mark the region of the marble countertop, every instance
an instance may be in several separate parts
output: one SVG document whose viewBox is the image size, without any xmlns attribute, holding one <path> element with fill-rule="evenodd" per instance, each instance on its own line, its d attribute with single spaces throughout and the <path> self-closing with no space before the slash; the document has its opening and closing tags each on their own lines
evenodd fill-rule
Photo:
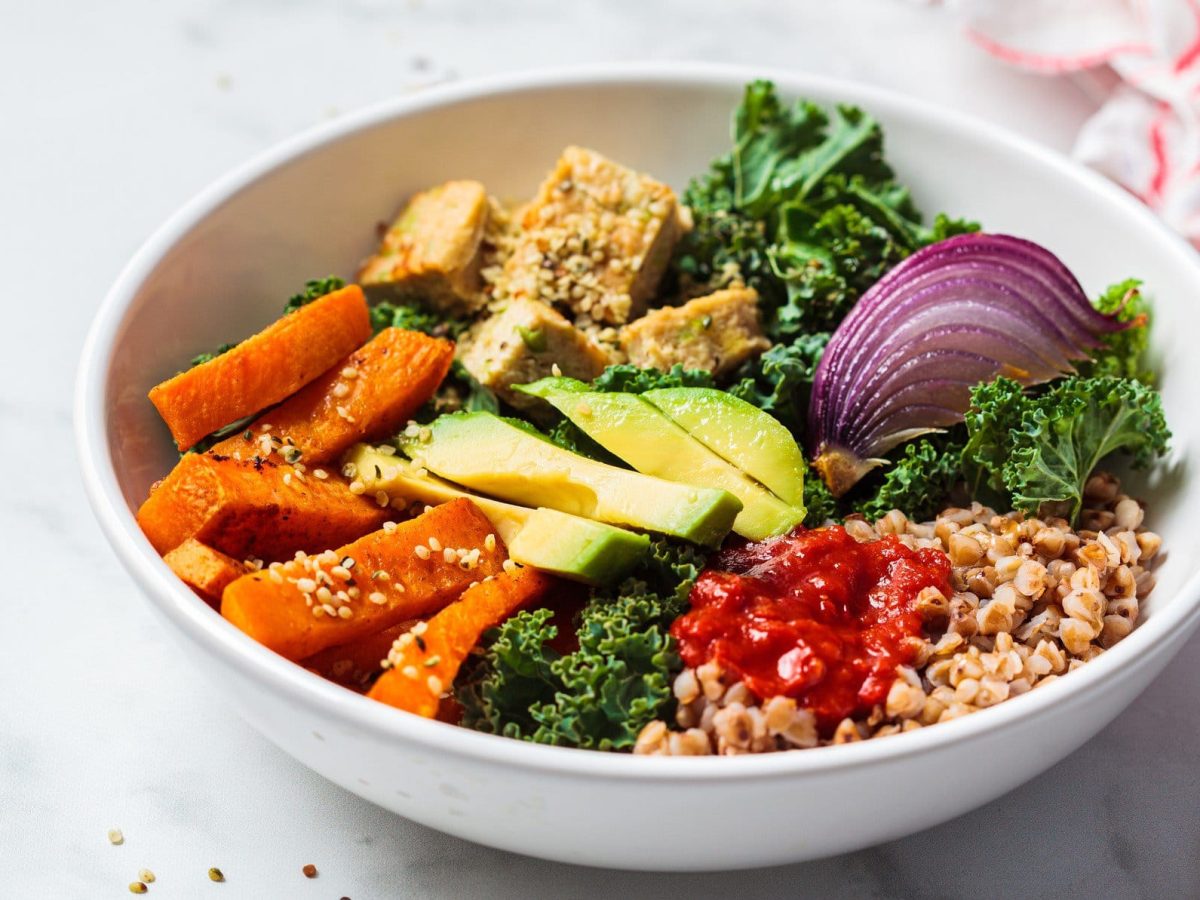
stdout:
<svg viewBox="0 0 1200 900">
<path fill-rule="evenodd" d="M 883 84 L 989 118 L 1062 149 L 1095 105 L 1085 86 L 1006 71 L 963 40 L 938 7 L 897 0 L 741 0 L 575 0 L 272 2 L 115 0 L 104 4 L 50 0 L 1 6 L 0 244 L 5 262 L 5 339 L 0 399 L 0 540 L 12 550 L 0 611 L 0 896 L 94 897 L 123 895 L 141 866 L 157 872 L 151 895 L 178 897 L 583 897 L 606 896 L 1141 897 L 1200 896 L 1199 642 L 1194 641 L 1129 711 L 1088 745 L 1037 780 L 973 814 L 906 839 L 836 859 L 763 871 L 699 876 L 611 873 L 526 859 L 449 838 L 386 813 L 326 782 L 279 752 L 224 707 L 201 673 L 185 665 L 108 548 L 88 512 L 76 473 L 70 417 L 72 384 L 79 345 L 99 300 L 127 258 L 164 216 L 228 167 L 294 131 L 363 104 L 440 81 L 529 67 L 618 59 L 696 59 L 791 67 Z M 221 866 L 229 880 L 218 887 L 205 878 L 209 866 Z M 125 845 L 113 848 L 104 835 L 113 825 L 124 830 Z M 310 861 L 321 873 L 310 882 L 299 871 Z"/>
</svg>

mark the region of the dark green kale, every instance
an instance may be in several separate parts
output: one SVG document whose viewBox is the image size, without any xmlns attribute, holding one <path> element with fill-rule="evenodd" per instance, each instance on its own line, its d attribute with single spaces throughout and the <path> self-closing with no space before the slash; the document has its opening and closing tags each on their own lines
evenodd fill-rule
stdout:
<svg viewBox="0 0 1200 900">
<path fill-rule="evenodd" d="M 700 549 L 662 538 L 654 543 L 650 559 L 637 573 L 613 588 L 597 589 L 582 612 L 577 630 L 578 650 L 561 656 L 549 645 L 557 635 L 549 610 L 525 611 L 485 635 L 485 653 L 462 676 L 456 693 L 464 708 L 464 724 L 471 728 L 542 743 L 606 750 L 630 750 L 640 729 L 651 720 L 668 714 L 673 703 L 671 680 L 681 665 L 668 627 L 686 607 L 687 595 L 704 562 Z"/>
<path fill-rule="evenodd" d="M 189 364 L 189 368 L 201 365 L 210 361 L 234 348 L 237 344 L 227 343 L 219 346 L 215 352 L 204 352 L 192 358 Z"/>
<path fill-rule="evenodd" d="M 1131 457 L 1134 467 L 1145 467 L 1157 456 L 1165 453 L 1170 436 L 1163 414 L 1160 395 L 1144 383 L 1134 379 L 1099 376 L 1090 378 L 1070 377 L 1056 382 L 1040 393 L 1022 392 L 1016 383 L 1005 379 L 975 388 L 972 394 L 972 407 L 967 417 L 968 439 L 963 457 L 969 465 L 977 468 L 990 487 L 1001 486 L 1011 497 L 1013 507 L 1034 513 L 1043 503 L 1066 504 L 1072 521 L 1079 514 L 1085 482 L 1102 458 L 1119 451 Z"/>
<path fill-rule="evenodd" d="M 327 276 L 326 278 L 307 281 L 303 290 L 289 298 L 284 308 L 284 314 L 288 314 L 317 299 L 345 287 L 345 280 L 335 276 Z"/>
<path fill-rule="evenodd" d="M 922 521 L 933 518 L 944 505 L 956 483 L 962 480 L 962 447 L 961 443 L 924 438 L 906 445 L 883 471 L 879 483 L 868 482 L 869 493 L 857 493 L 850 501 L 850 508 L 870 521 L 875 521 L 894 509 L 899 509 L 912 519 Z"/>
<path fill-rule="evenodd" d="M 803 524 L 807 527 L 812 528 L 819 527 L 828 520 L 839 518 L 838 501 L 833 496 L 817 471 L 809 467 L 805 475 L 803 487 L 803 496 L 806 512 Z"/>
<path fill-rule="evenodd" d="M 684 387 L 716 387 L 711 373 L 703 370 L 686 370 L 681 364 L 676 364 L 668 372 L 653 368 L 642 368 L 629 364 L 610 365 L 591 383 L 594 390 L 606 392 L 619 392 L 640 394 L 653 389 Z"/>
<path fill-rule="evenodd" d="M 414 302 L 404 303 L 389 301 L 380 301 L 370 307 L 372 330 L 377 333 L 388 327 L 392 327 L 421 332 L 437 337 L 456 339 L 469 327 L 469 322 L 434 312 Z"/>
<path fill-rule="evenodd" d="M 1116 313 L 1120 321 L 1130 323 L 1130 327 L 1104 338 L 1102 347 L 1094 353 L 1092 361 L 1079 365 L 1080 375 L 1102 375 L 1137 379 L 1149 385 L 1154 385 L 1154 373 L 1147 368 L 1144 358 L 1148 346 L 1151 312 L 1149 300 L 1139 291 L 1141 280 L 1128 279 L 1109 287 L 1094 303 L 1097 309 L 1106 314 Z"/>
<path fill-rule="evenodd" d="M 888 269 L 917 248 L 956 233 L 978 229 L 975 224 L 939 217 L 932 228 L 925 228 L 906 188 L 896 182 L 883 154 L 883 135 L 877 120 L 856 107 L 840 106 L 828 114 L 804 100 L 784 107 L 770 82 L 759 81 L 749 84 L 733 119 L 733 150 L 713 162 L 708 173 L 692 180 L 683 197 L 694 218 L 694 229 L 681 241 L 674 263 L 684 293 L 693 294 L 741 281 L 759 291 L 767 335 L 777 342 L 806 332 L 833 329 L 862 293 Z"/>
<path fill-rule="evenodd" d="M 462 363 L 459 359 L 455 358 L 446 377 L 435 393 L 414 416 L 414 420 L 426 424 L 441 415 L 462 411 L 472 412 L 481 411 L 499 414 L 502 407 L 495 393 L 478 381 Z"/>
<path fill-rule="evenodd" d="M 812 382 L 816 367 L 831 335 L 826 331 L 800 335 L 788 344 L 776 344 L 759 357 L 744 364 L 737 374 L 735 382 L 727 389 L 730 393 L 768 413 L 785 425 L 800 441 L 803 437 Z"/>
</svg>

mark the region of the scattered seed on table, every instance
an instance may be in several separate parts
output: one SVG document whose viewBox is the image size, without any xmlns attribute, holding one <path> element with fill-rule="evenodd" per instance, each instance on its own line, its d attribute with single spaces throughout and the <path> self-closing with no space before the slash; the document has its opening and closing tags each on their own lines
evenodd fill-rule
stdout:
<svg viewBox="0 0 1200 900">
<path fill-rule="evenodd" d="M 131 894 L 145 894 L 148 892 L 148 888 L 146 884 L 140 881 L 135 881 L 130 883 L 128 888 Z"/>
<path fill-rule="evenodd" d="M 124 841 L 124 837 L 122 831 L 117 828 L 108 829 L 107 836 L 108 841 L 113 845 L 121 845 Z"/>
<path fill-rule="evenodd" d="M 303 866 L 302 871 L 306 878 L 312 879 L 317 877 L 318 873 L 316 866 L 310 863 Z"/>
<path fill-rule="evenodd" d="M 219 868 L 213 867 L 208 870 L 208 876 L 211 881 L 216 882 L 223 882 L 225 878 L 222 872 Z"/>
<path fill-rule="evenodd" d="M 141 881 L 147 883 L 147 884 L 155 882 L 156 877 L 152 871 L 146 868 L 144 868 L 139 871 L 138 876 Z"/>
</svg>

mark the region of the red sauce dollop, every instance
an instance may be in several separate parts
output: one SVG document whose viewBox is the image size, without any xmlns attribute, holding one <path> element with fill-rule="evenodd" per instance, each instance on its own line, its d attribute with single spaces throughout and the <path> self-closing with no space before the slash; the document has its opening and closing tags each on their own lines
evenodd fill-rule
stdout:
<svg viewBox="0 0 1200 900">
<path fill-rule="evenodd" d="M 787 535 L 718 552 L 696 582 L 690 596 L 692 608 L 670 627 L 686 664 L 695 667 L 712 660 L 741 679 L 761 700 L 782 694 L 813 710 L 821 729 L 828 731 L 845 717 L 865 713 L 885 700 L 894 678 L 895 666 L 913 661 L 916 644 L 909 639 L 922 635 L 922 621 L 914 600 L 925 587 L 936 587 L 949 597 L 951 565 L 947 555 L 935 549 L 910 550 L 893 536 L 860 544 L 839 526 L 810 530 L 800 528 Z"/>
</svg>

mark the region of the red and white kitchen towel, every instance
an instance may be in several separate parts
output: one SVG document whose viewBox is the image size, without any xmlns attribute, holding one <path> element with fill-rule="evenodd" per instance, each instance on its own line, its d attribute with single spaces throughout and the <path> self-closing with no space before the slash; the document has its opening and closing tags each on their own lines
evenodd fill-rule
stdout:
<svg viewBox="0 0 1200 900">
<path fill-rule="evenodd" d="M 947 5 L 964 17 L 969 36 L 986 51 L 1006 62 L 1038 72 L 1082 79 L 1087 90 L 1100 92 L 1101 109 L 1086 123 L 1076 140 L 1073 156 L 1128 188 L 1200 249 L 1200 0 L 952 0 Z"/>
</svg>

